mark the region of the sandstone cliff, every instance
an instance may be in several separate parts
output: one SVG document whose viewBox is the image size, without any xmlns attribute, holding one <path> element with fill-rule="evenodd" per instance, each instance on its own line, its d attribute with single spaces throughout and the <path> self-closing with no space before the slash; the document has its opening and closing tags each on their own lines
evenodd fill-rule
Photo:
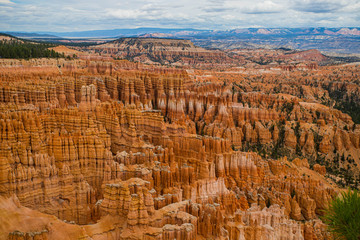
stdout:
<svg viewBox="0 0 360 240">
<path fill-rule="evenodd" d="M 264 76 L 264 91 L 254 91 L 261 85 L 250 76 L 242 82 L 233 82 L 226 74 L 217 73 L 211 82 L 200 73 L 162 67 L 148 67 L 121 61 L 95 62 L 76 60 L 63 63 L 64 67 L 59 68 L 51 60 L 45 68 L 35 68 L 38 62 L 29 63 L 28 71 L 19 71 L 24 67 L 2 67 L 0 87 L 0 218 L 3 223 L 0 229 L 1 239 L 218 239 L 328 239 L 329 235 L 319 217 L 331 199 L 339 190 L 331 180 L 328 170 L 331 166 L 355 169 L 358 162 L 360 131 L 350 116 L 332 108 L 293 94 L 290 86 L 282 86 L 284 93 L 277 93 L 266 88 L 274 80 L 273 76 Z M 338 155 L 338 162 L 330 160 Z"/>
</svg>

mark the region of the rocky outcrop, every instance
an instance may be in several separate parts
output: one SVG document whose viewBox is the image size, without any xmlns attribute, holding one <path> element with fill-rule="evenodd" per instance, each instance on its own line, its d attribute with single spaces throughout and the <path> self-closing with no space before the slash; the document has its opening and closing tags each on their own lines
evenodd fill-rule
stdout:
<svg viewBox="0 0 360 240">
<path fill-rule="evenodd" d="M 175 66 L 190 66 L 204 68 L 210 68 L 213 66 L 219 67 L 233 65 L 236 60 L 231 58 L 221 51 L 209 50 L 195 46 L 192 42 L 188 40 L 157 38 L 123 38 L 110 42 L 94 46 L 86 47 L 81 50 L 91 53 L 101 53 L 102 56 L 106 56 L 124 59 L 129 59 L 143 63 L 162 64 L 167 64 Z"/>
<path fill-rule="evenodd" d="M 96 91 L 96 87 L 93 85 L 89 85 L 91 86 L 82 86 L 81 91 L 81 100 L 79 104 L 79 110 L 84 112 L 94 110 L 96 106 L 96 96 L 97 92 Z"/>
<path fill-rule="evenodd" d="M 250 208 L 244 212 L 239 211 L 235 213 L 235 222 L 230 224 L 227 230 L 230 234 L 230 239 L 272 239 L 304 239 L 300 225 L 294 221 L 287 219 L 284 214 L 284 209 L 280 209 L 279 205 L 272 205 L 269 209 L 265 208 L 261 210 L 261 208 L 255 204 L 255 205 Z"/>
<path fill-rule="evenodd" d="M 232 79 L 226 74 L 155 67 L 121 61 L 96 62 L 77 60 L 68 62 L 56 71 L 35 70 L 31 67 L 25 71 L 15 71 L 10 67 L 0 74 L 0 138 L 0 217 L 3 224 L 0 230 L 1 238 L 7 239 L 175 239 L 325 239 L 327 235 L 319 216 L 338 190 L 324 175 L 330 175 L 331 159 L 339 158 L 341 166 L 358 161 L 359 141 L 359 129 L 345 113 L 299 98 L 291 84 L 286 85 L 281 72 L 275 77 L 266 73 L 260 78 L 252 79 L 252 74 L 237 76 Z M 284 83 L 281 87 L 286 94 L 275 93 L 271 85 L 275 80 Z M 310 96 L 324 93 L 309 86 L 304 92 Z M 169 52 L 165 57 L 172 58 L 174 53 Z M 49 62 L 50 67 L 56 67 L 55 63 Z"/>
</svg>

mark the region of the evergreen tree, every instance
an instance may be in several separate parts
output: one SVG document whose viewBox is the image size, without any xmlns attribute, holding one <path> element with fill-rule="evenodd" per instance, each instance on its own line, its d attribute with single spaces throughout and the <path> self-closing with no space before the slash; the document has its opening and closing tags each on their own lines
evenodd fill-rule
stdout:
<svg viewBox="0 0 360 240">
<path fill-rule="evenodd" d="M 45 57 L 48 58 L 57 58 L 64 57 L 64 54 L 57 53 L 53 50 L 49 50 L 49 48 L 54 46 L 54 45 L 42 43 L 34 43 L 15 39 L 13 40 L 6 40 L 0 41 L 0 58 L 14 58 L 18 59 L 41 58 Z"/>
</svg>

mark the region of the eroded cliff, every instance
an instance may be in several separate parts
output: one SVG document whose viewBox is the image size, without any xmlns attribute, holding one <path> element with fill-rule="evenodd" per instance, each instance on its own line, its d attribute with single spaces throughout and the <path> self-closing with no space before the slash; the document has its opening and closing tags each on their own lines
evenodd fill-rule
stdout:
<svg viewBox="0 0 360 240">
<path fill-rule="evenodd" d="M 331 159 L 338 154 L 351 157 L 341 162 L 341 167 L 351 166 L 357 174 L 360 131 L 350 116 L 332 108 L 292 93 L 291 86 L 279 94 L 267 89 L 274 76 L 269 76 L 268 84 L 263 80 L 263 91 L 255 91 L 255 86 L 260 86 L 253 75 L 235 81 L 224 73 L 212 73 L 212 80 L 204 73 L 157 67 L 148 67 L 124 61 L 93 61 L 77 60 L 60 62 L 24 62 L 25 66 L 15 61 L 1 64 L 0 103 L 0 132 L 1 136 L 0 155 L 0 211 L 2 239 L 270 239 L 328 239 L 329 235 L 319 217 L 331 198 L 337 194 L 338 188 L 329 177 L 341 182 L 348 180 L 326 173 L 329 167 L 337 164 Z M 285 150 L 287 154 L 278 154 Z"/>
</svg>

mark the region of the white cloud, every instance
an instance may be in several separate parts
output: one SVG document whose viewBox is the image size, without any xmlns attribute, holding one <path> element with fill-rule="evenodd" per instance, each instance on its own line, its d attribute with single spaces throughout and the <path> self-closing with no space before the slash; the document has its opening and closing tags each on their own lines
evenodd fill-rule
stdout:
<svg viewBox="0 0 360 240">
<path fill-rule="evenodd" d="M 149 20 L 166 20 L 164 19 L 180 20 L 188 18 L 188 15 L 184 13 L 180 12 L 170 11 L 167 9 L 159 6 L 155 6 L 151 4 L 149 4 L 144 6 L 139 9 L 120 9 L 122 8 L 116 9 L 107 9 L 106 11 L 106 15 L 118 19 L 126 19 Z"/>
<path fill-rule="evenodd" d="M 247 13 L 261 14 L 262 13 L 278 13 L 284 10 L 284 7 L 271 1 L 265 1 L 263 2 L 254 4 L 244 8 Z"/>
<path fill-rule="evenodd" d="M 15 4 L 9 0 L 0 0 L 0 4 Z"/>
<path fill-rule="evenodd" d="M 284 6 L 276 2 L 269 0 L 263 1 L 255 0 L 251 1 L 247 1 L 249 0 L 243 1 L 228 0 L 224 2 L 223 7 L 230 10 L 235 11 L 242 13 L 256 14 L 269 13 L 277 13 L 283 10 L 284 10 Z"/>
<path fill-rule="evenodd" d="M 137 18 L 141 16 L 144 16 L 146 13 L 139 10 L 135 10 L 121 9 L 109 9 L 107 15 L 120 19 L 132 19 Z"/>
<path fill-rule="evenodd" d="M 345 7 L 353 4 L 353 0 L 294 0 L 292 6 L 293 9 L 299 11 L 316 13 L 320 13 L 335 12 Z"/>
<path fill-rule="evenodd" d="M 248 0 L 179 0 L 175 1 L 161 0 L 74 0 L 36 0 L 20 1 L 15 4 L 8 0 L 0 0 L 0 31 L 67 31 L 143 27 L 184 27 L 218 29 L 228 29 L 239 27 L 261 26 L 266 27 L 302 27 L 323 26 L 327 27 L 350 26 L 359 26 L 360 21 L 359 17 L 360 5 L 359 0 Z M 5 6 L 10 9 L 4 10 Z"/>
<path fill-rule="evenodd" d="M 359 17 L 360 9 L 360 1 L 353 1 L 353 2 L 343 7 L 340 11 L 343 12 L 352 13 L 356 13 Z"/>
</svg>

